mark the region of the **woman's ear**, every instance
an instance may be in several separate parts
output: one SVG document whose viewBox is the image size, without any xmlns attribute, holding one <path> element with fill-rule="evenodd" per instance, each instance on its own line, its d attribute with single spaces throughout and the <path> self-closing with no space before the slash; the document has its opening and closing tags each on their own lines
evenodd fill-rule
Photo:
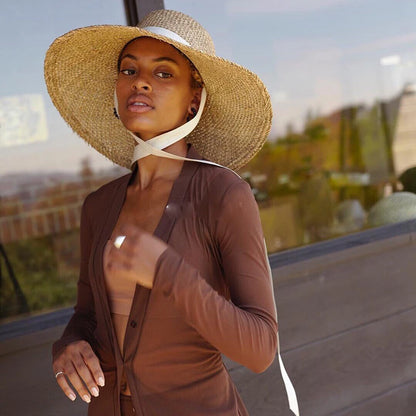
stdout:
<svg viewBox="0 0 416 416">
<path fill-rule="evenodd" d="M 193 91 L 193 96 L 191 101 L 188 107 L 188 121 L 196 115 L 198 111 L 201 99 L 201 96 L 202 88 L 195 88 Z"/>
</svg>

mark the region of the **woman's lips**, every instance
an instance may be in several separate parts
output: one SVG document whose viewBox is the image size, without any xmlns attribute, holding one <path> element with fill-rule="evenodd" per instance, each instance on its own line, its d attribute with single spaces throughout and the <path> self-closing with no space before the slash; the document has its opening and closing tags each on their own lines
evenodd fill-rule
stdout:
<svg viewBox="0 0 416 416">
<path fill-rule="evenodd" d="M 152 102 L 150 98 L 144 94 L 134 94 L 128 99 L 127 106 L 128 110 L 132 112 L 139 113 L 143 113 L 149 111 L 153 109 Z"/>
<path fill-rule="evenodd" d="M 153 109 L 153 107 L 145 103 L 141 102 L 135 102 L 133 103 L 128 105 L 128 107 L 127 107 L 129 111 L 137 113 L 142 113 L 147 112 Z"/>
</svg>

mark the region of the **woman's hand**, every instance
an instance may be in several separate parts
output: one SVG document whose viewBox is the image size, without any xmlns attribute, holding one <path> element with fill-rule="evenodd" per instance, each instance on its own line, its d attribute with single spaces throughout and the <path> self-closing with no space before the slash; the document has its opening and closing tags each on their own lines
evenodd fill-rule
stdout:
<svg viewBox="0 0 416 416">
<path fill-rule="evenodd" d="M 76 341 L 66 346 L 58 356 L 53 360 L 53 368 L 57 382 L 65 394 L 73 402 L 76 398 L 74 391 L 70 386 L 68 382 L 69 381 L 84 401 L 90 403 L 92 394 L 96 398 L 99 394 L 99 390 L 98 386 L 104 386 L 105 380 L 99 361 L 88 342 L 84 341 Z"/>
<path fill-rule="evenodd" d="M 162 253 L 169 247 L 161 240 L 133 225 L 122 226 L 119 231 L 125 238 L 119 248 L 115 247 L 113 241 L 109 241 L 106 246 L 105 261 L 106 273 L 114 273 L 121 278 L 137 283 L 149 289 L 153 287 L 156 265 L 157 261 Z"/>
</svg>

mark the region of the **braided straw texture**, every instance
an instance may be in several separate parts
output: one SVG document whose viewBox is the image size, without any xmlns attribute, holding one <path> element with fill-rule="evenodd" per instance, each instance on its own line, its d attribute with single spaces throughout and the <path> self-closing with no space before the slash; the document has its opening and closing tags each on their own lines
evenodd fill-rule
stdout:
<svg viewBox="0 0 416 416">
<path fill-rule="evenodd" d="M 191 60 L 202 76 L 207 92 L 207 102 L 199 124 L 191 134 L 186 138 L 204 158 L 233 169 L 238 169 L 248 162 L 262 147 L 270 130 L 272 115 L 270 98 L 265 87 L 257 75 L 238 65 L 216 56 L 212 39 L 202 26 L 190 17 L 178 12 L 166 10 L 158 10 L 150 14 L 136 27 L 106 25 L 92 26 L 74 30 L 56 39 L 47 52 L 45 60 L 45 81 L 53 103 L 70 127 L 88 143 L 105 156 L 117 164 L 130 168 L 131 158 L 136 143 L 119 120 L 114 117 L 113 110 L 114 104 L 113 99 L 117 73 L 117 60 L 120 52 L 128 41 L 141 36 L 147 36 L 167 42 L 177 48 Z M 175 32 L 191 45 L 187 46 L 160 35 L 156 35 L 140 27 L 158 26 Z"/>
</svg>

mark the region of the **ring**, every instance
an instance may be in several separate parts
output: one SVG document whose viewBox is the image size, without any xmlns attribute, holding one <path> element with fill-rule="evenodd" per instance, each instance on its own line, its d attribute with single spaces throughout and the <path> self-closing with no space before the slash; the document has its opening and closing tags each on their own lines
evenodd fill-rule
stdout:
<svg viewBox="0 0 416 416">
<path fill-rule="evenodd" d="M 60 375 L 64 375 L 64 372 L 63 371 L 59 371 L 55 374 L 55 378 L 56 378 Z"/>
<path fill-rule="evenodd" d="M 117 236 L 113 244 L 117 249 L 121 249 L 120 248 L 124 241 L 126 237 L 127 236 Z"/>
</svg>

